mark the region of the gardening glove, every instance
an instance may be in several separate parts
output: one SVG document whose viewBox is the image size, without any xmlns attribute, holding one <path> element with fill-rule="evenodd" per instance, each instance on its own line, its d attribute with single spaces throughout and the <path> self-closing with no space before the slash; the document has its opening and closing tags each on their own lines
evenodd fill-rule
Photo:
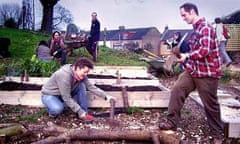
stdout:
<svg viewBox="0 0 240 144">
<path fill-rule="evenodd" d="M 85 112 L 83 113 L 80 115 L 79 114 L 79 118 L 85 121 L 85 122 L 89 122 L 94 120 L 94 117 L 92 115 L 88 114 Z"/>
</svg>

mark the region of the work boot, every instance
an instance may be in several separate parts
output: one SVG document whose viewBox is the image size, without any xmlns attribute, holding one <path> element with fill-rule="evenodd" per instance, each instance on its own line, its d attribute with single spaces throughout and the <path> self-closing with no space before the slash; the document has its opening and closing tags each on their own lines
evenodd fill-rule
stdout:
<svg viewBox="0 0 240 144">
<path fill-rule="evenodd" d="M 159 123 L 159 126 L 160 130 L 175 130 L 178 128 L 173 124 L 171 123 L 173 122 L 167 121 Z"/>
<path fill-rule="evenodd" d="M 55 119 L 57 116 L 58 115 L 49 114 L 49 117 Z"/>
</svg>

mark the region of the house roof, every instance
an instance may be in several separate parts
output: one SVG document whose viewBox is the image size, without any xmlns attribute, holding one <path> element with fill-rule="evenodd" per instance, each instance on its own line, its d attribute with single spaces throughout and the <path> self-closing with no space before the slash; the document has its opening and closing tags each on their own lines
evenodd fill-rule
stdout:
<svg viewBox="0 0 240 144">
<path fill-rule="evenodd" d="M 238 10 L 222 18 L 224 20 L 222 20 L 224 24 L 240 24 L 240 10 Z"/>
<path fill-rule="evenodd" d="M 168 29 L 164 31 L 161 37 L 160 41 L 166 41 L 168 39 L 172 38 L 174 33 L 179 32 L 180 32 L 182 36 L 186 33 L 188 33 L 187 37 L 184 39 L 188 40 L 189 39 L 191 34 L 193 31 L 192 29 L 171 29 L 173 30 Z"/>
<path fill-rule="evenodd" d="M 157 28 L 153 27 L 149 27 L 147 28 L 141 28 L 125 29 L 109 30 L 106 31 L 106 40 L 137 40 L 142 39 L 142 37 L 146 35 L 150 30 L 154 29 L 158 31 Z M 100 40 L 101 41 L 103 41 L 104 37 L 104 31 L 101 31 Z"/>
</svg>

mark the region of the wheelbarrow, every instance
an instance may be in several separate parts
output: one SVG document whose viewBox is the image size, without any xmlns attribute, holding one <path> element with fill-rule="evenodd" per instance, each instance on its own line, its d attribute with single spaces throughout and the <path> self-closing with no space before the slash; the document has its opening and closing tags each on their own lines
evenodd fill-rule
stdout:
<svg viewBox="0 0 240 144">
<path fill-rule="evenodd" d="M 72 54 L 73 50 L 74 49 L 78 49 L 78 48 L 86 46 L 87 40 L 86 33 L 82 33 L 76 34 L 77 33 L 73 33 L 66 35 L 64 39 L 65 44 L 67 49 L 67 54 L 70 55 Z"/>
<path fill-rule="evenodd" d="M 166 76 L 169 77 L 174 75 L 173 67 L 172 67 L 176 59 L 175 55 L 171 55 L 169 56 L 165 59 L 154 54 L 146 50 L 143 51 L 145 52 L 143 53 L 148 54 L 148 56 L 140 59 L 140 60 L 144 61 L 150 65 L 148 68 L 148 73 L 150 73 L 156 76 L 157 75 L 161 73 L 162 73 Z"/>
</svg>

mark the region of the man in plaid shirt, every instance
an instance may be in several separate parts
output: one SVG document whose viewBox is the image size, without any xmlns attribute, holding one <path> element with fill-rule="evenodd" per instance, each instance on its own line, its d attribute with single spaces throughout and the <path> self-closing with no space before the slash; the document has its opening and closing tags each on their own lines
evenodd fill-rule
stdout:
<svg viewBox="0 0 240 144">
<path fill-rule="evenodd" d="M 168 130 L 170 129 L 175 130 L 180 119 L 181 108 L 183 107 L 185 99 L 188 97 L 189 93 L 197 89 L 200 97 L 204 105 L 205 110 L 209 127 L 215 144 L 222 143 L 223 129 L 223 124 L 220 117 L 220 107 L 218 101 L 217 94 L 218 82 L 221 75 L 221 65 L 220 61 L 219 50 L 217 46 L 216 35 L 212 26 L 203 18 L 199 17 L 197 8 L 194 4 L 188 3 L 184 3 L 180 8 L 180 13 L 184 21 L 188 23 L 193 25 L 194 31 L 191 36 L 190 45 L 190 53 L 181 54 L 181 58 L 178 59 L 179 62 L 184 63 L 185 70 L 179 77 L 171 91 L 171 96 L 168 108 L 168 112 L 167 121 L 159 124 L 159 128 L 163 130 Z"/>
</svg>

